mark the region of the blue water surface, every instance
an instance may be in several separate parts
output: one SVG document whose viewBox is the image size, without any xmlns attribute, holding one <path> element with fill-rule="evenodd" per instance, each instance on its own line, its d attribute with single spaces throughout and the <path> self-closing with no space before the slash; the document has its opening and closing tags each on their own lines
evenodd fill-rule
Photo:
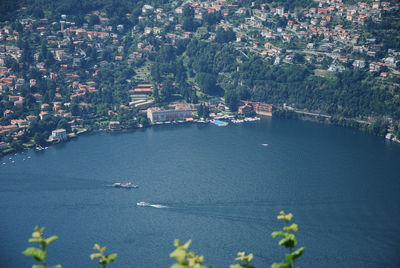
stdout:
<svg viewBox="0 0 400 268">
<path fill-rule="evenodd" d="M 306 246 L 306 251 L 297 263 L 302 267 L 400 267 L 400 167 L 400 145 L 359 131 L 308 122 L 276 119 L 264 119 L 260 121 L 229 125 L 225 128 L 203 124 L 164 125 L 125 133 L 104 133 L 86 134 L 73 141 L 51 147 L 42 152 L 28 151 L 0 159 L 0 236 L 0 267 L 30 267 L 33 261 L 20 253 L 30 245 L 27 241 L 35 225 L 46 226 L 45 236 L 56 234 L 60 237 L 49 247 L 49 264 L 61 263 L 65 267 L 97 267 L 96 263 L 89 259 L 94 243 L 107 246 L 107 253 L 117 252 L 119 256 L 111 267 L 126 267 L 149 268 L 169 267 L 173 263 L 168 254 L 174 250 L 173 242 L 176 237 L 184 241 L 192 239 L 191 249 L 205 257 L 205 264 L 220 267 L 230 267 L 238 251 L 252 252 L 255 256 L 253 262 L 258 268 L 269 267 L 274 261 L 283 261 L 286 251 L 277 245 L 279 240 L 271 238 L 271 232 L 283 226 L 275 217 L 283 210 L 294 213 L 294 220 L 299 226 L 298 238 L 300 246 Z M 122 180 L 138 184 L 141 188 L 128 190 L 110 187 L 111 183 Z M 162 205 L 166 208 L 139 207 L 135 204 L 141 201 Z"/>
</svg>

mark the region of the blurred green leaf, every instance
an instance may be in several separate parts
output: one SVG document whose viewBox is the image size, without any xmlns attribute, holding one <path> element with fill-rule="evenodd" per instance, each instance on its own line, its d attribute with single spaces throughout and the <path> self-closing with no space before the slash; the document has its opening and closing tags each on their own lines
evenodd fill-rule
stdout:
<svg viewBox="0 0 400 268">
<path fill-rule="evenodd" d="M 114 253 L 112 254 L 110 254 L 107 258 L 109 262 L 112 262 L 117 258 L 118 254 Z"/>
<path fill-rule="evenodd" d="M 35 259 L 39 261 L 43 261 L 46 257 L 46 252 L 38 248 L 32 247 L 30 247 L 23 251 L 23 254 L 27 256 L 31 256 L 35 258 Z"/>
<path fill-rule="evenodd" d="M 290 254 L 286 254 L 286 259 L 287 261 L 291 261 L 296 259 L 302 255 L 305 249 L 305 247 L 302 247 L 298 249 Z"/>
<path fill-rule="evenodd" d="M 189 247 L 192 241 L 193 240 L 189 240 L 183 245 L 183 249 L 184 248 L 187 250 Z"/>
<path fill-rule="evenodd" d="M 32 233 L 32 237 L 35 238 L 39 238 L 41 235 L 42 234 L 36 231 Z"/>
<path fill-rule="evenodd" d="M 54 241 L 58 239 L 58 236 L 52 236 L 44 240 L 46 243 L 48 245 Z"/>
<path fill-rule="evenodd" d="M 280 236 L 285 237 L 286 235 L 286 233 L 282 231 L 274 231 L 276 232 L 272 232 L 272 237 L 275 238 L 278 236 Z"/>
<path fill-rule="evenodd" d="M 271 268 L 291 268 L 291 264 L 287 263 L 273 263 L 271 266 Z"/>
<path fill-rule="evenodd" d="M 284 230 L 288 232 L 297 232 L 298 230 L 298 225 L 294 223 L 289 226 L 287 226 L 283 227 Z"/>
<path fill-rule="evenodd" d="M 279 241 L 279 245 L 282 246 L 282 245 L 286 247 L 287 248 L 292 248 L 296 246 L 297 244 L 297 240 L 295 239 L 295 235 L 291 234 L 286 234 L 286 235 L 283 239 Z"/>
<path fill-rule="evenodd" d="M 188 268 L 188 266 L 187 265 L 176 263 L 178 264 L 174 264 L 169 268 Z"/>
<path fill-rule="evenodd" d="M 92 259 L 93 261 L 93 259 L 101 257 L 103 255 L 100 253 L 94 253 L 90 255 L 90 259 Z"/>
<path fill-rule="evenodd" d="M 179 263 L 183 263 L 185 262 L 186 254 L 187 254 L 185 250 L 180 247 L 176 248 L 170 255 L 170 257 L 175 258 Z"/>
</svg>

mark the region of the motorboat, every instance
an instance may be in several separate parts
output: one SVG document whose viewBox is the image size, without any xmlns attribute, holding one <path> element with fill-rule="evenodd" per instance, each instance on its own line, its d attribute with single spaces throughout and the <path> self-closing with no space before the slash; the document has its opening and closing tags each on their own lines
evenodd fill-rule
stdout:
<svg viewBox="0 0 400 268">
<path fill-rule="evenodd" d="M 160 208 L 158 209 L 163 208 L 167 208 L 167 206 L 159 204 L 150 204 L 152 203 L 145 202 L 141 201 L 143 202 L 139 202 L 138 201 L 137 206 L 147 207 Z"/>
<path fill-rule="evenodd" d="M 130 182 L 117 182 L 112 185 L 113 186 L 117 188 L 139 188 L 139 186 L 134 184 Z"/>
<path fill-rule="evenodd" d="M 145 202 L 141 201 L 143 202 L 139 202 L 138 201 L 137 206 L 141 206 L 146 207 L 147 206 L 151 206 L 151 204 L 147 202 Z"/>
</svg>

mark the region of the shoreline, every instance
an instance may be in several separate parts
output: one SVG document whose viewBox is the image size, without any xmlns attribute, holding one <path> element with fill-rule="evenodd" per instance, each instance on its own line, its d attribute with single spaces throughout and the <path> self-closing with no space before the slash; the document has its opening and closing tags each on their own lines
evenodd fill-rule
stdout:
<svg viewBox="0 0 400 268">
<path fill-rule="evenodd" d="M 63 143 L 67 143 L 72 140 L 77 138 L 81 135 L 87 133 L 116 132 L 114 133 L 133 131 L 140 129 L 144 129 L 152 127 L 159 125 L 174 125 L 187 123 L 206 124 L 213 124 L 212 121 L 217 119 L 210 119 L 212 120 L 182 121 L 177 122 L 173 121 L 152 123 L 146 126 L 141 125 L 141 126 L 129 128 L 122 127 L 118 129 L 100 128 L 92 128 L 88 127 L 81 130 L 76 133 L 68 133 L 68 140 L 60 142 L 52 142 L 48 144 L 44 148 L 38 144 L 32 143 L 25 147 L 19 150 L 12 148 L 6 149 L 6 152 L 3 151 L 0 159 L 10 154 L 22 152 L 26 150 L 33 149 L 40 151 L 47 149 L 47 147 L 58 144 Z M 259 115 L 262 117 L 273 117 L 281 119 L 288 119 L 297 120 L 308 121 L 341 127 L 344 128 L 353 128 L 361 131 L 368 132 L 365 128 L 357 127 L 353 126 L 341 125 L 330 122 L 325 117 L 322 121 L 320 115 L 308 113 L 306 114 L 295 112 L 298 116 L 294 118 L 289 117 L 275 116 L 271 116 Z M 234 119 L 236 117 L 228 116 L 224 118 L 218 118 L 218 120 L 227 120 L 235 124 L 240 124 L 246 122 L 250 122 L 257 121 L 261 119 L 260 117 L 244 117 L 244 119 Z M 375 136 L 380 136 L 389 141 L 393 141 L 395 143 L 400 144 L 400 139 L 397 139 L 395 136 L 391 134 L 391 138 L 388 138 L 383 135 L 375 135 L 372 133 L 368 133 Z M 365 125 L 369 125 L 367 122 L 363 123 L 358 122 L 360 126 Z M 355 121 L 352 119 L 345 119 L 348 121 Z M 41 149 L 36 149 L 39 145 Z"/>
</svg>

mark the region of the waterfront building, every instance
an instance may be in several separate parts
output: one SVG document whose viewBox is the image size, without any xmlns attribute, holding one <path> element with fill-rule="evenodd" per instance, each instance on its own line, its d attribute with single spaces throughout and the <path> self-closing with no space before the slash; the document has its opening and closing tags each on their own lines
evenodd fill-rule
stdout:
<svg viewBox="0 0 400 268">
<path fill-rule="evenodd" d="M 246 104 L 245 105 L 239 106 L 238 109 L 238 113 L 242 114 L 247 115 L 254 113 L 254 110 L 252 105 Z"/>
<path fill-rule="evenodd" d="M 193 117 L 193 113 L 191 108 L 189 106 L 185 105 L 177 105 L 176 104 L 175 109 L 165 109 L 157 107 L 155 107 L 147 109 L 147 116 L 149 120 L 153 123 L 160 122 L 171 121 L 184 120 L 184 119 Z"/>
<path fill-rule="evenodd" d="M 55 129 L 57 130 L 53 130 L 51 135 L 50 138 L 51 141 L 66 141 L 68 138 L 67 133 L 65 129 Z"/>
<path fill-rule="evenodd" d="M 0 150 L 7 149 L 9 147 L 8 143 L 2 142 L 0 140 Z"/>
<path fill-rule="evenodd" d="M 121 126 L 119 121 L 110 121 L 109 124 L 109 130 L 118 130 L 122 127 Z"/>
<path fill-rule="evenodd" d="M 243 100 L 240 100 L 241 104 L 238 109 L 238 111 L 239 113 L 248 114 L 252 112 L 254 112 L 257 114 L 268 116 L 272 116 L 272 114 L 273 108 L 274 110 L 273 104 L 268 104 L 259 102 L 255 102 Z"/>
</svg>

